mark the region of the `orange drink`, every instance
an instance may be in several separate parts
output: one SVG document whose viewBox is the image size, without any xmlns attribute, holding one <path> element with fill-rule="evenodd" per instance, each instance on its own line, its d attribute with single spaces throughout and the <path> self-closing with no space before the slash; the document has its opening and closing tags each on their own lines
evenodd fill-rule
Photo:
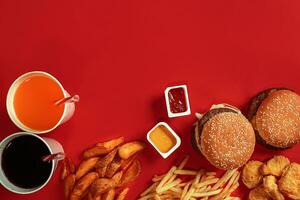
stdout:
<svg viewBox="0 0 300 200">
<path fill-rule="evenodd" d="M 35 71 L 33 72 L 29 72 L 16 79 L 10 88 L 7 97 L 7 108 L 9 116 L 16 125 L 24 131 L 36 133 L 45 133 L 55 129 L 59 125 L 66 121 L 73 115 L 75 108 L 74 102 L 60 103 L 56 103 L 71 97 L 64 89 L 57 79 L 48 73 L 39 71 Z"/>
<path fill-rule="evenodd" d="M 56 105 L 55 102 L 65 97 L 64 96 L 63 92 L 59 85 L 52 79 L 46 76 L 40 75 L 34 75 L 23 80 L 16 89 L 13 103 L 16 115 L 21 122 L 26 126 L 32 129 L 39 130 L 45 130 L 49 129 L 53 127 L 57 124 L 61 117 L 63 113 L 64 109 L 64 105 Z"/>
</svg>

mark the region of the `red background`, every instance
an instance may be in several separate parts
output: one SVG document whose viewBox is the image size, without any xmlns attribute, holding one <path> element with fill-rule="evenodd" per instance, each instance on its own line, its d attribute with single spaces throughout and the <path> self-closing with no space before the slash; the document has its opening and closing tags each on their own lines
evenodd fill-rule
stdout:
<svg viewBox="0 0 300 200">
<path fill-rule="evenodd" d="M 13 80 L 23 73 L 34 70 L 44 70 L 56 76 L 71 94 L 80 94 L 81 100 L 77 105 L 75 114 L 71 120 L 45 136 L 54 138 L 62 143 L 67 154 L 78 163 L 82 150 L 99 141 L 121 135 L 125 135 L 127 140 L 144 139 L 148 130 L 161 120 L 166 120 L 178 132 L 184 144 L 171 156 L 165 160 L 160 157 L 150 145 L 140 157 L 142 164 L 142 174 L 132 186 L 127 199 L 135 199 L 145 188 L 154 174 L 165 172 L 177 159 L 181 160 L 187 153 L 191 154 L 193 161 L 191 166 L 213 169 L 203 157 L 195 153 L 190 145 L 190 136 L 191 126 L 195 119 L 194 115 L 167 120 L 163 92 L 166 86 L 181 83 L 187 83 L 190 97 L 192 112 L 205 112 L 213 103 L 228 102 L 243 109 L 251 96 L 268 87 L 284 86 L 300 92 L 299 76 L 300 66 L 300 1 L 268 1 L 262 0 L 236 1 L 156 1 L 115 1 L 84 0 L 62 1 L 30 1 L 0 0 L 0 140 L 18 130 L 9 119 L 5 107 L 5 100 L 8 89 Z M 63 199 L 62 187 L 57 172 L 48 185 L 36 194 L 22 196 L 10 193 L 0 186 L 0 200 Z M 285 154 L 293 161 L 300 162 L 300 144 L 287 151 L 274 152 L 257 145 L 253 159 L 267 159 L 276 154 Z M 245 199 L 248 191 L 242 186 L 237 193 Z"/>
</svg>

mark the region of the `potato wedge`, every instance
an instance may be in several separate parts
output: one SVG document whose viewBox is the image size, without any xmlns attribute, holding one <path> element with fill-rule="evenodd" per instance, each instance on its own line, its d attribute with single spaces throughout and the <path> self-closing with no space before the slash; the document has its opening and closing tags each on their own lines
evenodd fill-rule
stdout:
<svg viewBox="0 0 300 200">
<path fill-rule="evenodd" d="M 135 141 L 131 142 L 121 145 L 118 152 L 120 157 L 121 158 L 126 160 L 127 159 L 138 152 L 142 151 L 145 147 L 147 145 L 143 142 L 139 141 Z"/>
<path fill-rule="evenodd" d="M 117 200 L 124 200 L 127 194 L 128 194 L 129 188 L 126 188 L 122 190 L 119 194 L 117 198 Z"/>
<path fill-rule="evenodd" d="M 118 150 L 116 149 L 113 150 L 105 156 L 103 158 L 99 159 L 100 160 L 96 163 L 95 168 L 101 168 L 106 167 L 113 161 Z"/>
<path fill-rule="evenodd" d="M 72 193 L 71 194 L 69 200 L 80 200 L 81 198 L 81 197 L 76 195 Z"/>
<path fill-rule="evenodd" d="M 101 147 L 95 146 L 93 147 L 92 147 L 84 151 L 83 156 L 86 159 L 91 157 L 95 157 L 109 153 L 111 150 L 104 147 Z"/>
<path fill-rule="evenodd" d="M 76 174 L 70 174 L 65 178 L 64 183 L 64 193 L 65 199 L 69 199 L 69 197 L 71 193 L 72 192 L 75 185 L 76 180 L 75 175 Z"/>
<path fill-rule="evenodd" d="M 76 180 L 78 180 L 88 172 L 94 168 L 99 159 L 98 157 L 92 157 L 82 161 L 78 167 L 78 168 L 76 172 Z"/>
<path fill-rule="evenodd" d="M 122 177 L 120 185 L 124 185 L 135 180 L 137 178 L 141 171 L 141 165 L 139 161 L 137 160 L 135 160 L 126 171 Z"/>
<path fill-rule="evenodd" d="M 92 200 L 102 200 L 102 196 L 100 195 L 98 196 L 97 196 Z"/>
<path fill-rule="evenodd" d="M 116 186 L 116 183 L 111 179 L 104 178 L 100 178 L 98 179 L 91 185 L 90 190 L 94 197 L 98 196 L 106 192 L 108 192 L 108 191 Z"/>
<path fill-rule="evenodd" d="M 84 176 L 76 183 L 74 188 L 70 196 L 70 199 L 74 200 L 82 198 L 82 195 L 83 197 L 85 193 L 86 195 L 87 190 L 90 186 L 98 177 L 98 173 L 94 172 L 90 172 Z"/>
<path fill-rule="evenodd" d="M 113 177 L 113 176 L 120 168 L 121 164 L 121 160 L 117 158 L 113 160 L 108 166 L 106 170 L 106 172 L 105 177 L 109 178 Z"/>
<path fill-rule="evenodd" d="M 103 194 L 101 200 L 114 200 L 115 196 L 115 189 L 113 189 L 115 188 L 111 189 L 107 192 Z"/>
<path fill-rule="evenodd" d="M 100 178 L 104 178 L 106 173 L 107 167 L 100 167 L 102 168 L 97 168 L 96 171 L 99 175 Z"/>
<path fill-rule="evenodd" d="M 71 159 L 67 157 L 65 157 L 65 158 L 62 162 L 61 180 L 63 180 L 70 174 L 76 173 L 75 172 L 75 166 Z"/>
<path fill-rule="evenodd" d="M 120 137 L 107 141 L 99 143 L 96 144 L 96 146 L 100 147 L 104 147 L 108 149 L 112 149 L 111 150 L 115 148 L 124 142 L 124 137 Z"/>
<path fill-rule="evenodd" d="M 128 158 L 129 159 L 123 160 L 121 162 L 121 167 L 120 167 L 122 171 L 126 171 L 128 168 L 133 162 L 136 158 L 138 156 L 134 155 Z"/>
<path fill-rule="evenodd" d="M 112 178 L 112 181 L 113 179 L 118 186 L 121 182 L 121 180 L 123 175 L 123 171 L 118 171 L 120 172 L 115 173 Z"/>
</svg>

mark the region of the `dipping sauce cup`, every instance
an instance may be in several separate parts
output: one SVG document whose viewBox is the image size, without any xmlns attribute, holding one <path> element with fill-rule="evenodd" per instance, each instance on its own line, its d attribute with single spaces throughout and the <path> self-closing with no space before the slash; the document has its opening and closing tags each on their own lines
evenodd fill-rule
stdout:
<svg viewBox="0 0 300 200">
<path fill-rule="evenodd" d="M 188 115 L 192 114 L 191 113 L 191 112 L 188 94 L 186 85 L 177 85 L 179 86 L 174 86 L 166 88 L 164 94 L 165 92 L 166 108 L 167 106 L 168 117 L 172 118 L 174 117 L 178 117 Z"/>
<path fill-rule="evenodd" d="M 160 122 L 152 128 L 148 133 L 147 135 L 147 139 L 152 145 L 160 154 L 163 158 L 167 158 L 170 155 L 179 147 L 181 143 L 181 139 L 179 137 L 166 122 Z"/>
<path fill-rule="evenodd" d="M 33 133 L 19 132 L 8 136 L 0 142 L 0 183 L 8 190 L 15 193 L 22 194 L 28 194 L 33 193 L 41 189 L 48 183 L 52 176 L 56 168 L 58 160 L 42 161 L 42 156 L 44 156 L 57 153 L 64 152 L 62 146 L 55 140 L 49 138 L 41 137 Z"/>
<path fill-rule="evenodd" d="M 6 103 L 7 110 L 10 118 L 14 123 L 17 126 L 24 131 L 40 134 L 41 133 L 46 133 L 51 131 L 71 118 L 75 109 L 75 102 L 69 102 L 57 105 L 56 102 L 65 98 L 70 97 L 69 93 L 65 90 L 59 81 L 54 77 L 48 73 L 40 71 L 32 71 L 22 75 L 15 80 L 8 91 Z"/>
</svg>

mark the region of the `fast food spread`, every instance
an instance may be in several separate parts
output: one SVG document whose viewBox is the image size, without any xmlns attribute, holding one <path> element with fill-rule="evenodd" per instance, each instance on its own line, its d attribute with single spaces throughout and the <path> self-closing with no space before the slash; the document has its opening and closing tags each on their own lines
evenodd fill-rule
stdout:
<svg viewBox="0 0 300 200">
<path fill-rule="evenodd" d="M 115 200 L 113 199 L 124 200 L 129 190 L 129 188 L 125 186 L 136 179 L 139 175 L 141 171 L 141 163 L 136 157 L 137 153 L 141 151 L 145 148 L 145 144 L 140 141 L 132 141 L 124 144 L 124 137 L 120 137 L 111 140 L 99 143 L 83 152 L 83 159 L 76 169 L 72 161 L 66 157 L 63 162 L 61 178 L 64 182 L 64 194 L 66 200 L 77 200 L 85 198 L 89 200 Z"/>
<path fill-rule="evenodd" d="M 284 200 L 286 196 L 292 199 L 300 199 L 300 165 L 297 163 L 290 163 L 289 159 L 283 156 L 274 156 L 273 158 L 264 163 L 257 161 L 250 161 L 243 167 L 242 174 L 242 180 L 246 187 L 251 190 L 248 196 L 249 200 L 259 199 L 276 200 Z"/>
<path fill-rule="evenodd" d="M 139 200 L 162 199 L 181 199 L 185 200 L 194 199 L 205 199 L 218 200 L 222 199 L 233 200 L 238 200 L 239 198 L 230 196 L 239 186 L 239 182 L 238 182 L 240 175 L 239 171 L 236 169 L 227 170 L 222 177 L 217 177 L 215 172 L 208 172 L 203 169 L 194 170 L 188 169 L 184 169 L 190 156 L 186 156 L 186 158 L 177 166 L 173 166 L 166 174 L 160 175 L 155 175 L 152 180 L 152 184 L 141 194 Z M 187 180 L 184 176 L 188 177 Z"/>
<path fill-rule="evenodd" d="M 204 169 L 195 169 L 187 168 L 188 156 L 177 166 L 172 166 L 165 174 L 153 176 L 151 185 L 140 195 L 139 200 L 154 200 L 170 199 L 193 200 L 197 199 L 206 200 L 237 200 L 241 198 L 232 196 L 239 185 L 240 173 L 238 169 L 242 167 L 241 180 L 249 190 L 248 200 L 269 200 L 300 199 L 300 165 L 284 156 L 276 154 L 280 150 L 287 150 L 300 142 L 300 96 L 293 90 L 286 88 L 270 88 L 259 93 L 251 99 L 245 114 L 238 108 L 228 104 L 215 104 L 204 114 L 196 113 L 197 120 L 193 127 L 192 140 L 192 145 L 197 152 L 201 153 L 212 166 L 225 171 L 221 177 L 217 172 L 208 171 Z M 4 139 L 0 144 L 0 149 L 6 149 L 5 153 L 1 152 L 0 181 L 6 189 L 16 193 L 27 194 L 36 192 L 47 184 L 52 175 L 56 165 L 62 158 L 60 179 L 63 181 L 64 196 L 66 200 L 124 200 L 129 192 L 128 184 L 134 181 L 141 174 L 142 164 L 136 156 L 145 149 L 148 144 L 140 140 L 125 142 L 124 136 L 97 143 L 93 146 L 84 150 L 82 154 L 82 159 L 76 167 L 73 162 L 66 154 L 60 144 L 53 139 L 38 137 L 34 133 L 42 134 L 51 131 L 72 117 L 75 107 L 75 102 L 79 101 L 79 95 L 69 95 L 58 80 L 48 73 L 36 71 L 23 74 L 13 83 L 7 95 L 7 107 L 9 115 L 13 122 L 24 131 L 30 130 L 32 133 L 16 133 Z M 191 114 L 190 104 L 187 85 L 178 85 L 165 88 L 164 92 L 167 114 L 170 119 L 158 122 L 145 136 L 154 149 L 165 159 L 179 149 L 182 141 L 179 134 L 169 124 L 172 118 L 181 117 Z M 19 172 L 10 168 L 15 166 L 6 164 L 13 159 L 6 155 L 18 155 L 12 150 L 8 148 L 21 139 L 20 134 L 27 138 L 33 138 L 41 144 L 35 152 L 44 154 L 36 158 L 42 166 L 47 166 L 47 170 L 43 171 L 44 178 L 38 181 L 37 187 L 20 187 L 8 178 L 11 171 L 16 171 L 10 178 L 16 178 Z M 269 149 L 274 150 L 275 156 L 267 161 L 255 160 L 250 160 L 255 148 L 256 141 Z M 29 107 L 22 103 L 28 96 L 35 97 L 35 102 L 27 101 Z M 39 98 L 41 86 L 43 86 L 43 98 Z M 41 117 L 44 113 L 49 113 L 45 121 Z M 32 110 L 36 111 L 40 116 L 33 115 Z M 27 178 L 21 182 L 32 181 Z M 33 181 L 36 172 L 32 173 Z"/>
</svg>

